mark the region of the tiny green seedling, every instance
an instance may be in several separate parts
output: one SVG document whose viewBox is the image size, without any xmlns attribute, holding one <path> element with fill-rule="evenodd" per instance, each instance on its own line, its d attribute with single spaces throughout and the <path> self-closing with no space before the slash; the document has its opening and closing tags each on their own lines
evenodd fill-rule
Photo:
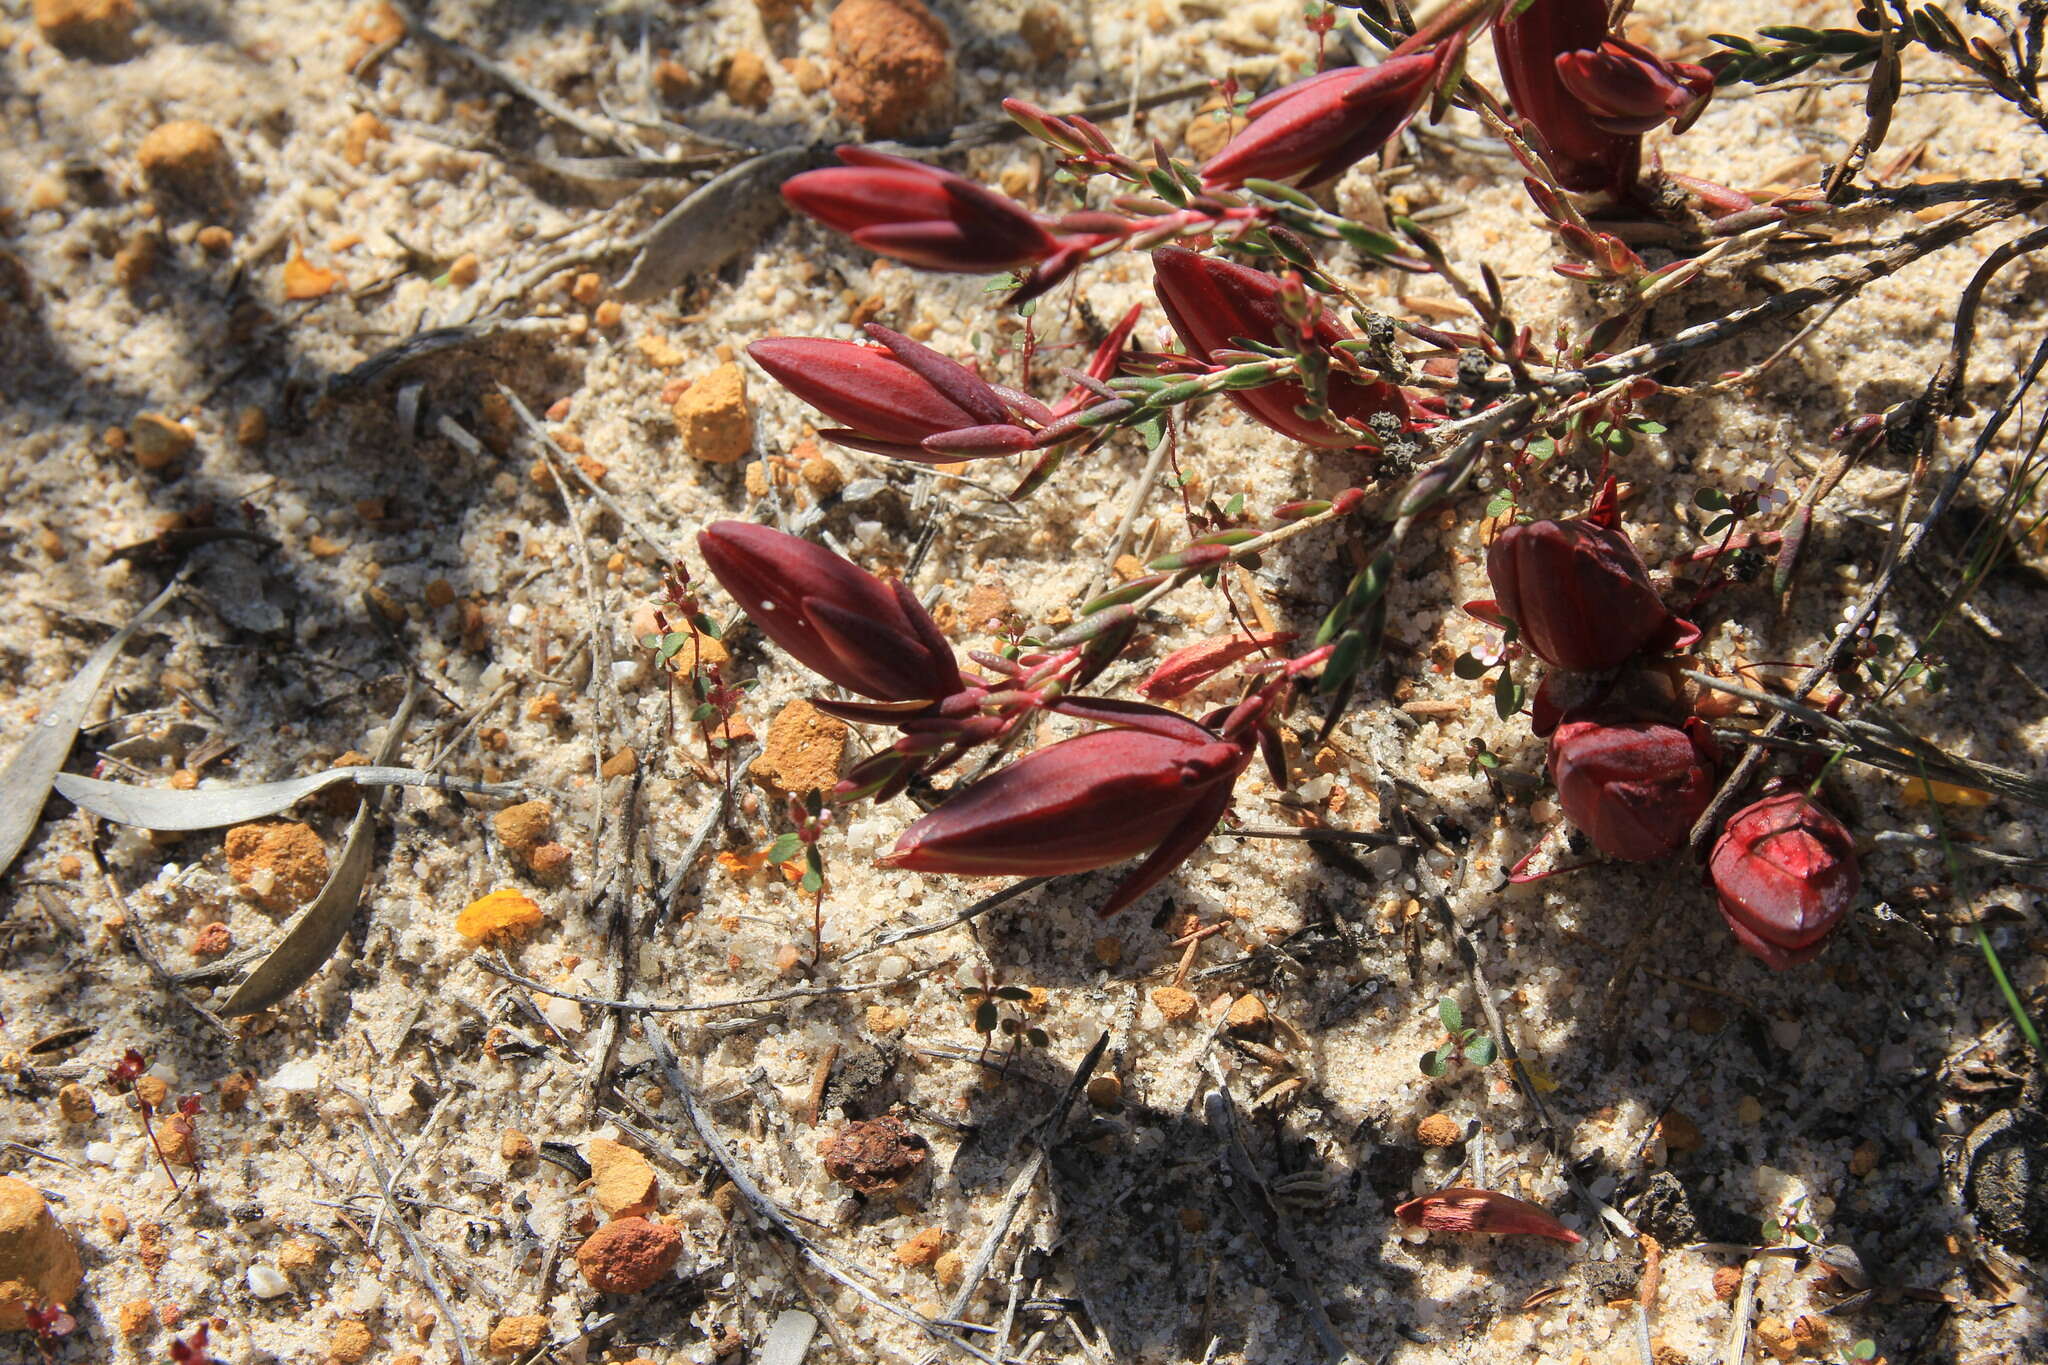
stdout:
<svg viewBox="0 0 2048 1365">
<path fill-rule="evenodd" d="M 1483 1068 L 1496 1060 L 1497 1048 L 1494 1040 L 1480 1029 L 1466 1027 L 1460 1007 L 1448 996 L 1438 1002 L 1438 1015 L 1450 1037 L 1443 1045 L 1424 1054 L 1420 1062 L 1421 1072 L 1432 1077 L 1443 1077 L 1454 1062 L 1462 1061 Z"/>
</svg>

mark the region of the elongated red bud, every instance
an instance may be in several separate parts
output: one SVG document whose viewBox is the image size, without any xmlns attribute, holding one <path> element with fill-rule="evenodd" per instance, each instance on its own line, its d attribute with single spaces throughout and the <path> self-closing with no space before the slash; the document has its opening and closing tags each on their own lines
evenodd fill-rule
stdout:
<svg viewBox="0 0 2048 1365">
<path fill-rule="evenodd" d="M 1275 276 L 1180 247 L 1162 247 L 1153 253 L 1156 292 L 1169 319 L 1192 357 L 1207 362 L 1239 338 L 1271 344 L 1296 334 L 1280 308 L 1281 281 Z M 1301 385 L 1283 382 L 1228 393 L 1229 399 L 1255 420 L 1289 438 L 1325 448 L 1341 448 L 1374 442 L 1360 427 L 1376 413 L 1390 413 L 1406 425 L 1411 414 L 1401 389 L 1383 382 L 1362 382 L 1334 371 L 1328 380 L 1328 407 L 1333 421 L 1321 422 L 1302 417 L 1297 410 L 1308 398 Z M 1326 313 L 1314 326 L 1312 341 L 1327 349 L 1351 337 L 1349 331 Z"/>
<path fill-rule="evenodd" d="M 1777 971 L 1812 959 L 1854 903 L 1861 880 L 1852 838 L 1840 821 L 1804 793 L 1793 792 L 1765 798 L 1730 816 L 1711 854 L 1708 867 L 1723 915 L 1741 946 Z"/>
<path fill-rule="evenodd" d="M 791 207 L 877 252 L 929 270 L 983 274 L 1026 267 L 1048 258 L 1059 248 L 1053 238 L 1024 207 L 950 171 L 860 147 L 842 147 L 838 153 L 845 166 L 801 173 L 785 182 L 781 193 Z"/>
<path fill-rule="evenodd" d="M 768 638 L 825 679 L 879 702 L 933 702 L 961 691 L 964 685 L 949 644 L 919 602 L 900 582 L 884 582 L 823 547 L 767 527 L 722 520 L 699 534 L 698 545 L 711 571 Z"/>
<path fill-rule="evenodd" d="M 748 355 L 789 391 L 845 426 L 820 433 L 845 446 L 925 463 L 1010 454 L 1031 447 L 1037 434 L 1018 425 L 1004 396 L 964 366 L 901 335 L 876 327 L 882 347 L 835 339 L 770 337 L 749 344 Z"/>
<path fill-rule="evenodd" d="M 1494 1191 L 1468 1187 L 1451 1187 L 1418 1197 L 1397 1207 L 1394 1214 L 1404 1223 L 1433 1231 L 1490 1233 L 1500 1235 L 1532 1235 L 1575 1245 L 1583 1240 L 1580 1235 L 1534 1204 Z"/>
<path fill-rule="evenodd" d="M 1159 881 L 1199 846 L 1228 807 L 1232 786 L 1252 755 L 1250 743 L 1223 740 L 1171 711 L 1102 699 L 1076 699 L 1055 709 L 1116 724 L 1042 748 L 974 784 L 908 827 L 882 863 L 925 872 L 1034 876 L 1093 870 L 1150 852 L 1100 911 L 1105 915 L 1121 909 Z"/>
<path fill-rule="evenodd" d="M 1388 58 L 1374 67 L 1337 67 L 1270 93 L 1248 107 L 1249 124 L 1201 169 L 1205 185 L 1231 189 L 1250 179 L 1284 180 L 1299 175 L 1305 185 L 1327 180 L 1380 149 L 1413 117 L 1428 93 L 1438 60 L 1432 51 Z"/>
</svg>

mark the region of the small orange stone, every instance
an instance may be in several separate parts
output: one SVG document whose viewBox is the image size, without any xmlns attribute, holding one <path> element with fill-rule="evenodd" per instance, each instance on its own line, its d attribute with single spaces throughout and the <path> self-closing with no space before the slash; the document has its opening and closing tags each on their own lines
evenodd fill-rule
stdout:
<svg viewBox="0 0 2048 1365">
<path fill-rule="evenodd" d="M 543 920 L 542 912 L 535 902 L 518 890 L 500 889 L 472 902 L 458 916 L 456 929 L 464 938 L 477 945 L 525 937 L 539 927 Z"/>
</svg>

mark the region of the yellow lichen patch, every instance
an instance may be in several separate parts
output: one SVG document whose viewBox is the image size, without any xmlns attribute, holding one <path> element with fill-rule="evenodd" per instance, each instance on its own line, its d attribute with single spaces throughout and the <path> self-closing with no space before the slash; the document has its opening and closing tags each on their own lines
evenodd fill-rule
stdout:
<svg viewBox="0 0 2048 1365">
<path fill-rule="evenodd" d="M 488 894 L 467 906 L 457 918 L 456 930 L 474 945 L 525 937 L 540 925 L 543 917 L 538 905 L 523 893 L 510 889 L 502 889 Z"/>
</svg>

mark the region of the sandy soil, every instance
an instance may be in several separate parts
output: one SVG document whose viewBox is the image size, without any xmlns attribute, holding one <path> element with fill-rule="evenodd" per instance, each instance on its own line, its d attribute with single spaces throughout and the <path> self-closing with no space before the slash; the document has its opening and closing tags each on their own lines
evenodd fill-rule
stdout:
<svg viewBox="0 0 2048 1365">
<path fill-rule="evenodd" d="M 709 1361 L 723 1329 L 756 1349 L 785 1308 L 826 1320 L 808 1359 L 917 1359 L 922 1333 L 744 1226 L 642 1031 L 661 1029 L 735 1159 L 887 1304 L 942 1317 L 1074 1066 L 1103 1033 L 1120 1097 L 1080 1101 L 966 1315 L 988 1323 L 1022 1300 L 1012 1346 L 1042 1361 L 1312 1360 L 1304 1284 L 1359 1360 L 1636 1361 L 1635 1245 L 1463 1240 L 1404 1231 L 1389 1210 L 1414 1192 L 1480 1176 L 1594 1233 L 1561 1163 L 1619 1208 L 1661 1170 L 1684 1183 L 1705 1241 L 1744 1241 L 1791 1208 L 1885 1283 L 1954 1298 L 1883 1297 L 1819 1322 L 1834 1350 L 1869 1337 L 1890 1360 L 2026 1360 L 2048 1349 L 2031 1273 L 1978 1242 L 1952 1184 L 1961 1134 L 2014 1096 L 2025 1063 L 1973 936 L 1981 919 L 2037 1010 L 2048 982 L 2038 887 L 1974 866 L 1951 884 L 1935 854 L 1871 850 L 1863 914 L 1814 966 L 1775 975 L 1738 953 L 1692 871 L 1611 865 L 1507 890 L 1502 872 L 1560 819 L 1547 798 L 1500 802 L 1467 761 L 1475 740 L 1536 775 L 1541 747 L 1446 666 L 1485 632 L 1454 605 L 1485 594 L 1476 495 L 1433 526 L 1395 588 L 1392 655 L 1289 796 L 1247 776 L 1237 813 L 1267 827 L 1298 806 L 1371 830 L 1379 775 L 1400 779 L 1463 864 L 1219 835 L 1135 911 L 1098 923 L 1107 876 L 1058 881 L 976 922 L 851 958 L 888 928 L 948 917 L 999 885 L 875 868 L 913 807 L 855 808 L 828 838 L 824 960 L 811 964 L 811 898 L 745 859 L 783 829 L 780 795 L 755 788 L 666 912 L 653 897 L 715 806 L 719 775 L 628 626 L 709 519 L 807 516 L 819 499 L 802 485 L 750 496 L 747 470 L 686 455 L 668 409 L 677 392 L 763 334 L 839 335 L 871 316 L 1014 378 L 1016 329 L 977 280 L 919 275 L 782 220 L 727 266 L 647 303 L 606 304 L 637 234 L 687 191 L 686 179 L 571 180 L 533 160 L 612 153 L 416 35 L 380 52 L 363 16 L 337 4 L 146 4 L 130 57 L 66 58 L 15 5 L 0 23 L 0 527 L 0 719 L 17 736 L 172 565 L 111 553 L 178 526 L 255 531 L 194 550 L 188 587 L 117 665 L 71 768 L 152 786 L 282 779 L 379 746 L 409 675 L 424 689 L 399 761 L 518 785 L 550 804 L 567 874 L 537 878 L 492 824 L 501 802 L 411 789 L 387 804 L 363 907 L 336 961 L 282 1005 L 217 1031 L 152 976 L 129 935 L 145 935 L 173 975 L 241 964 L 276 940 L 286 914 L 231 871 L 222 832 L 154 836 L 92 823 L 55 798 L 0 900 L 0 1167 L 46 1192 L 85 1261 L 66 1360 L 158 1361 L 203 1318 L 226 1361 L 322 1361 L 368 1335 L 370 1361 L 484 1359 L 501 1320 L 538 1314 L 558 1359 Z M 1770 471 L 1794 490 L 1830 456 L 1830 428 L 1915 392 L 1948 346 L 1953 299 L 2008 225 L 1871 286 L 1746 392 L 1702 388 L 1790 339 L 1762 331 L 1692 368 L 1623 466 L 1635 539 L 1660 564 L 1701 543 L 1693 492 Z M 1012 507 L 999 463 L 953 480 L 810 442 L 807 409 L 750 368 L 755 454 L 827 459 L 846 486 L 822 508 L 828 537 L 868 567 L 899 571 L 935 521 L 914 585 L 945 603 L 962 649 L 992 645 L 968 598 L 1022 623 L 1057 621 L 1096 582 L 1144 451 L 1119 441 Z M 827 11 L 695 6 L 442 5 L 429 20 L 590 119 L 657 108 L 650 65 L 670 58 L 699 83 L 669 114 L 702 131 L 766 146 L 845 137 L 827 91 L 806 92 L 780 58 L 831 61 Z M 1313 54 L 1294 6 L 1165 0 L 1067 10 L 1072 56 L 1034 56 L 1012 4 L 949 5 L 963 118 L 1015 93 L 1057 109 L 1233 72 L 1250 85 Z M 1538 335 L 1588 316 L 1502 158 L 1425 140 L 1384 183 L 1355 170 L 1334 193 L 1346 211 L 1428 210 L 1454 260 L 1492 262 Z M 1958 622 L 1939 636 L 1945 687 L 1907 693 L 1899 718 L 1967 756 L 2042 773 L 2043 579 L 2024 562 L 1972 598 L 2001 644 Z M 1794 610 L 1781 617 L 1761 583 L 1715 599 L 1701 656 L 1718 664 L 1809 659 L 1872 571 L 1908 470 L 1880 454 L 1830 499 Z M 1863 130 L 1860 84 L 1826 79 L 1718 100 L 1668 164 L 1743 187 L 1805 184 Z M 600 1136 L 646 1149 L 683 1248 L 676 1270 L 644 1294 L 599 1296 L 573 1260 L 596 1215 L 578 1165 Z M 2039 174 L 2048 140 L 1982 92 L 1914 87 L 1878 160 L 1925 147 L 1899 178 Z M 1261 509 L 1360 482 L 1364 465 L 1287 444 L 1216 404 L 1195 419 L 1181 462 L 1199 495 Z M 811 1107 L 829 1065 L 856 1114 L 898 1110 L 932 1150 L 908 1189 L 858 1202 L 824 1173 Z M 566 992 L 700 1005 L 820 983 L 853 993 L 629 1019 L 507 983 L 454 928 L 465 905 L 500 887 L 530 896 L 544 922 L 508 955 L 517 972 Z M 1498 1066 L 1421 1075 L 1444 996 L 1481 1013 L 1433 894 L 1478 945 L 1499 1009 L 1555 1120 L 1549 1131 Z M 1717 1361 L 1731 1313 L 1712 1281 L 1739 1253 L 1670 1247 L 1650 1322 L 1660 1361 Z M 1981 414 L 2041 339 L 2043 279 L 2023 260 L 1988 292 L 1972 372 Z M 1261 567 L 1255 595 L 1284 626 L 1310 627 L 1348 572 L 1337 538 L 1309 538 Z M 170 1098 L 198 1094 L 197 1153 L 174 1194 L 132 1100 L 104 1078 L 134 1048 Z M 178 118 L 218 130 L 228 169 L 182 198 L 145 181 L 141 139 Z M 1681 55 L 1787 16 L 1781 6 L 1642 6 L 1650 41 Z M 1844 764 L 1826 790 L 1858 832 L 1934 830 L 1896 779 Z M 1830 256 L 1703 281 L 1656 316 L 1669 331 L 1832 268 Z M 1232 624 L 1220 593 L 1170 598 L 1149 647 L 1100 684 L 1123 695 L 1159 654 Z M 738 638 L 732 672 L 757 682 L 741 710 L 759 732 L 813 681 L 757 637 Z M 1048 1042 L 984 1057 L 968 993 L 980 972 L 1035 993 L 1012 1009 Z M 1942 809 L 1946 825 L 2018 854 L 2040 850 L 2042 812 L 2004 799 Z M 497 384 L 519 396 L 627 515 L 557 489 Z M 1829 1303 L 1788 1259 L 1765 1260 L 1756 1294 L 1765 1341 Z M 1014 140 L 954 160 L 1027 196 L 1051 193 L 1046 158 Z M 359 383 L 352 368 L 418 331 L 482 321 L 480 336 Z M 1940 559 L 1886 610 L 1884 630 L 1919 640 L 1954 574 Z M 1146 263 L 1120 257 L 1085 275 L 1096 319 L 1150 297 Z M 1208 1094 L 1227 1085 L 1250 1165 L 1284 1191 L 1277 1220 L 1234 1168 Z M 1441 286 L 1361 274 L 1376 307 L 1441 322 Z M 1192 956 L 1190 1016 L 1161 1012 L 1183 923 L 1223 924 Z M 773 98 L 753 110 L 724 93 L 721 63 L 741 49 L 766 56 Z M 150 413 L 184 424 L 194 444 L 157 469 L 125 433 Z M 1280 1023 L 1259 1053 L 1221 1039 L 1226 1011 L 1248 992 Z M 2028 421 L 1995 445 L 1967 499 L 1988 507 L 2020 458 Z M 616 1028 L 621 1094 L 648 1107 L 622 1129 L 592 1089 Z M 1138 519 L 1140 545 L 1170 549 L 1185 525 L 1163 490 Z M 315 799 L 296 811 L 337 858 L 351 805 Z M 1842 216 L 1847 249 L 1917 226 L 1907 213 Z M 1196 100 L 1152 111 L 1142 132 L 1179 147 Z M 220 1005 L 236 973 L 223 968 L 180 987 L 190 1003 Z M 1439 1113 L 1480 1139 L 1424 1148 L 1417 1124 Z M 1063 293 L 1040 309 L 1042 338 L 1081 333 Z M 57 1096 L 82 1084 L 97 1115 L 71 1122 Z M 287 299 L 294 277 L 339 272 L 319 297 Z M 420 1254 L 447 1295 L 462 1349 L 420 1274 Z M 1961 418 L 1936 447 L 1952 461 L 1977 431 Z M 1548 513 L 1581 505 L 1583 475 L 1561 482 Z M 1800 3 L 1793 19 L 1846 24 L 1842 8 Z M 398 1177 L 387 1211 L 369 1153 Z"/>
</svg>

